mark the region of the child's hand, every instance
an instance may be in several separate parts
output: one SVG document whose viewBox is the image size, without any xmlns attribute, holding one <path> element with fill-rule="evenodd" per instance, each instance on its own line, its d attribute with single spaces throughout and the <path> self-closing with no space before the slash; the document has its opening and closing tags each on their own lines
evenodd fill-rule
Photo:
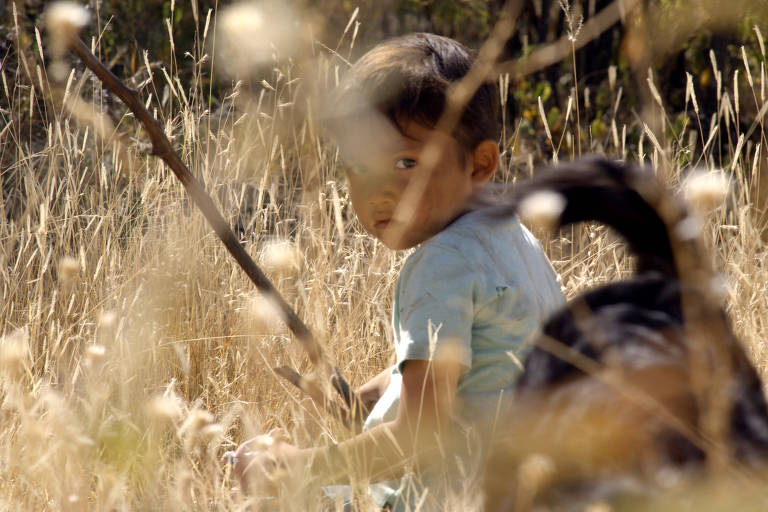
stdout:
<svg viewBox="0 0 768 512">
<path fill-rule="evenodd" d="M 288 468 L 297 464 L 301 454 L 301 450 L 287 442 L 288 438 L 282 429 L 274 429 L 268 433 L 255 437 L 241 444 L 233 455 L 234 472 L 239 481 L 242 493 L 264 496 L 272 496 L 276 494 L 280 478 L 285 475 Z"/>
</svg>

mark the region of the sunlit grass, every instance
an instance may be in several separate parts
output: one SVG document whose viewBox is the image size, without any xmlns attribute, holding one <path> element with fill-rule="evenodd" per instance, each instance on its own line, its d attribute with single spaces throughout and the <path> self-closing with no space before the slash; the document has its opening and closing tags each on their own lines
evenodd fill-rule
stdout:
<svg viewBox="0 0 768 512">
<path fill-rule="evenodd" d="M 81 69 L 49 77 L 40 53 L 22 44 L 16 69 L 3 68 L 3 93 L 12 110 L 0 113 L 0 148 L 12 165 L 3 170 L 0 233 L 0 504 L 8 510 L 107 510 L 244 509 L 243 498 L 231 493 L 234 482 L 220 455 L 247 437 L 283 425 L 295 443 L 305 446 L 347 434 L 269 370 L 284 363 L 307 372 L 306 359 L 282 326 L 268 318 L 253 289 L 162 163 L 152 157 L 136 121 Z M 327 51 L 260 64 L 238 78 L 222 100 L 212 100 L 201 76 L 217 65 L 212 49 L 214 13 L 201 17 L 199 45 L 190 56 L 196 63 L 194 77 L 181 79 L 176 68 L 146 60 L 135 84 L 191 170 L 204 182 L 232 224 L 243 223 L 244 244 L 356 386 L 392 362 L 390 311 L 392 290 L 405 254 L 392 253 L 362 232 L 351 212 L 336 149 L 320 134 L 318 88 L 332 86 L 346 64 Z M 655 132 L 640 120 L 626 128 L 615 114 L 604 136 L 582 135 L 583 152 L 598 152 L 650 163 L 673 185 L 680 184 L 684 163 L 693 158 L 703 167 L 725 166 L 735 184 L 728 205 L 709 214 L 705 232 L 719 268 L 727 274 L 729 312 L 737 330 L 764 376 L 768 357 L 761 341 L 766 335 L 768 273 L 762 211 L 766 151 L 763 125 L 748 142 L 739 133 L 737 91 L 722 95 L 720 113 L 711 120 L 700 119 L 692 87 L 687 104 L 697 122 L 686 124 L 678 136 L 666 129 Z M 556 235 L 540 234 L 569 295 L 601 282 L 628 276 L 631 266 L 616 240 L 602 227 L 587 226 Z M 587 131 L 593 120 L 579 118 L 575 112 L 567 116 L 560 134 L 545 130 L 552 145 L 561 148 L 561 160 L 576 153 L 578 130 Z M 316 486 L 296 476 L 300 490 L 273 503 L 284 511 L 320 507 Z M 765 74 L 753 69 L 722 81 L 744 85 L 748 72 L 750 96 L 741 102 L 764 102 Z M 638 144 L 630 144 L 623 135 L 635 127 L 643 133 Z M 519 178 L 505 167 L 498 178 L 507 181 Z M 515 134 L 515 120 L 509 120 L 504 133 Z M 664 104 L 649 105 L 666 117 Z"/>
</svg>

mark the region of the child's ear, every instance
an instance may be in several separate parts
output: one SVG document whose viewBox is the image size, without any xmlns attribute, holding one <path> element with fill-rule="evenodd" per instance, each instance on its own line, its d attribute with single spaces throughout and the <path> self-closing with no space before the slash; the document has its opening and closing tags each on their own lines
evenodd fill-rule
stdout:
<svg viewBox="0 0 768 512">
<path fill-rule="evenodd" d="M 496 170 L 498 164 L 499 154 L 498 144 L 492 140 L 484 140 L 479 143 L 473 151 L 472 158 L 473 163 L 472 180 L 480 183 L 484 183 L 490 180 Z"/>
</svg>

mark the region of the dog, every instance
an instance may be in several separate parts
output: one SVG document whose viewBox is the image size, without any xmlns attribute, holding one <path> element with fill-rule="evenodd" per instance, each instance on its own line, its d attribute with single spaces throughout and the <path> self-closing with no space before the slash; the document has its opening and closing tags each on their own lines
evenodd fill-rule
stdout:
<svg viewBox="0 0 768 512">
<path fill-rule="evenodd" d="M 603 285 L 578 296 L 546 322 L 517 382 L 515 406 L 505 425 L 503 437 L 491 452 L 484 481 L 486 510 L 523 510 L 539 505 L 556 509 L 577 509 L 594 500 L 614 500 L 629 494 L 649 495 L 683 475 L 699 475 L 705 468 L 762 467 L 768 453 L 768 411 L 760 377 L 730 327 L 716 284 L 717 280 L 698 239 L 699 223 L 647 168 L 594 157 L 557 166 L 515 186 L 512 202 L 499 208 L 499 214 L 522 213 L 524 205 L 543 193 L 559 197 L 562 207 L 552 215 L 555 228 L 590 220 L 608 225 L 624 238 L 638 263 L 632 279 Z"/>
</svg>

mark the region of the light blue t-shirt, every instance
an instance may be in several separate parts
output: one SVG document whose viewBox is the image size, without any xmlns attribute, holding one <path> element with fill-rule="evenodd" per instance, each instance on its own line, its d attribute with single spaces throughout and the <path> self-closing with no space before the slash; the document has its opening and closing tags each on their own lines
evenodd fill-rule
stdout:
<svg viewBox="0 0 768 512">
<path fill-rule="evenodd" d="M 420 246 L 405 262 L 396 285 L 393 313 L 394 340 L 397 358 L 388 387 L 367 418 L 364 430 L 396 418 L 402 382 L 400 371 L 404 362 L 410 360 L 431 360 L 443 350 L 465 367 L 457 388 L 457 412 L 460 419 L 479 429 L 483 438 L 492 429 L 494 418 L 508 406 L 504 397 L 511 396 L 514 383 L 521 370 L 521 363 L 541 325 L 564 301 L 555 273 L 536 239 L 515 217 L 495 218 L 481 210 L 466 214 Z M 439 509 L 441 489 L 425 470 L 416 485 L 411 474 L 398 481 L 372 485 L 371 494 L 381 506 L 386 502 L 395 510 L 412 510 L 426 486 L 432 498 L 422 504 L 421 510 Z"/>
</svg>

